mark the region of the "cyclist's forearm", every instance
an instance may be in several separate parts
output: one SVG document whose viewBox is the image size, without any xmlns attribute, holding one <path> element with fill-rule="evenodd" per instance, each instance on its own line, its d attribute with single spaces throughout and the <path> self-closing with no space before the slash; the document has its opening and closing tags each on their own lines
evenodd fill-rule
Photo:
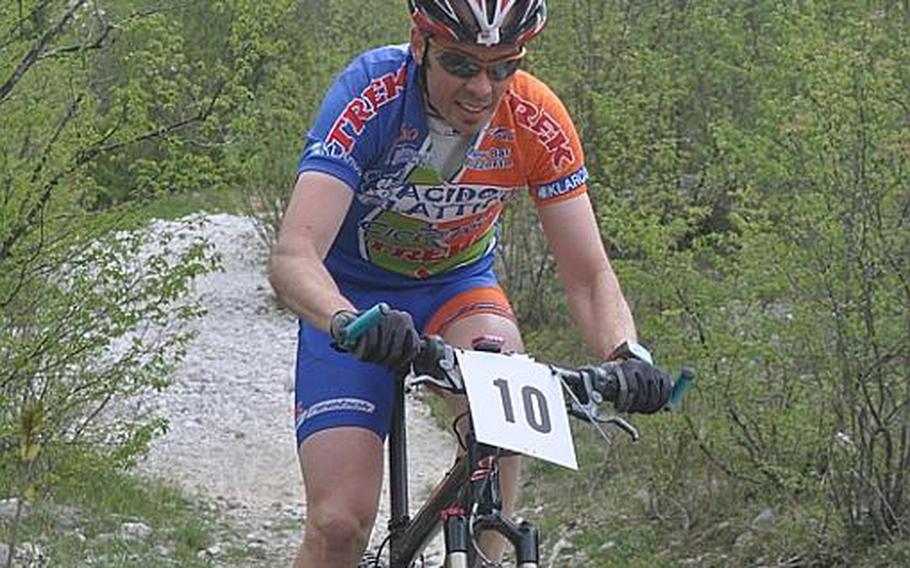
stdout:
<svg viewBox="0 0 910 568">
<path fill-rule="evenodd" d="M 637 339 L 635 324 L 629 307 L 623 295 L 618 281 L 612 269 L 608 266 L 591 277 L 587 282 L 577 283 L 566 283 L 566 292 L 572 315 L 588 346 L 600 357 L 606 358 L 616 346 L 624 341 Z"/>
<path fill-rule="evenodd" d="M 269 264 L 269 280 L 281 300 L 294 312 L 322 330 L 328 331 L 331 318 L 339 309 L 354 309 L 352 305 L 340 292 L 337 285 L 320 259 L 314 256 L 297 256 L 276 252 L 271 258 Z"/>
</svg>

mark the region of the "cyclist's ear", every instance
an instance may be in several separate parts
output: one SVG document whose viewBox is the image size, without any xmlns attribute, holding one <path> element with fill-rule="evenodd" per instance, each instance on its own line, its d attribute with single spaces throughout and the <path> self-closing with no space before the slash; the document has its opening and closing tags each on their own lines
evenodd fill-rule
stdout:
<svg viewBox="0 0 910 568">
<path fill-rule="evenodd" d="M 415 60 L 418 64 L 422 64 L 424 51 L 427 47 L 426 37 L 423 32 L 419 30 L 416 26 L 412 26 L 410 33 L 410 48 Z"/>
</svg>

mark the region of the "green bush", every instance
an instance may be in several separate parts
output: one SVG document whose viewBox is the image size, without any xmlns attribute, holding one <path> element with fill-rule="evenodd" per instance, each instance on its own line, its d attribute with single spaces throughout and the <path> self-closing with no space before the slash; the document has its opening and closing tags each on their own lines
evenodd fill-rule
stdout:
<svg viewBox="0 0 910 568">
<path fill-rule="evenodd" d="M 104 4 L 81 2 L 21 2 L 0 6 L 0 132 L 0 161 L 3 165 L 0 205 L 0 462 L 9 476 L 4 478 L 2 497 L 17 495 L 32 499 L 53 485 L 59 448 L 102 450 L 113 464 L 127 466 L 164 424 L 122 416 L 117 420 L 101 419 L 126 396 L 164 388 L 189 336 L 184 324 L 200 313 L 198 306 L 184 297 L 193 278 L 215 267 L 215 258 L 206 241 L 176 242 L 172 234 L 121 230 L 136 227 L 131 206 L 172 183 L 191 185 L 211 175 L 203 156 L 188 149 L 187 129 L 212 117 L 214 98 L 181 62 L 182 45 L 166 11 L 133 8 L 127 2 Z M 118 176 L 99 175 L 101 163 L 122 165 Z"/>
</svg>

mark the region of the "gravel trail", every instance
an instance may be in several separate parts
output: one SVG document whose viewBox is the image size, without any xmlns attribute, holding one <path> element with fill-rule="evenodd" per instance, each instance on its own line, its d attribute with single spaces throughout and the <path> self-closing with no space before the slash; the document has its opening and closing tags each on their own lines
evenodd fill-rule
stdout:
<svg viewBox="0 0 910 568">
<path fill-rule="evenodd" d="M 249 566 L 252 558 L 261 566 L 289 566 L 301 538 L 305 505 L 294 440 L 292 383 L 296 346 L 296 319 L 280 308 L 264 274 L 266 253 L 250 218 L 221 214 L 209 216 L 201 231 L 223 257 L 224 270 L 201 277 L 194 286 L 209 312 L 193 324 L 198 333 L 176 373 L 173 387 L 154 398 L 158 413 L 170 421 L 169 431 L 153 443 L 148 458 L 139 467 L 144 474 L 169 480 L 206 501 L 225 523 L 217 544 L 204 552 L 216 565 L 231 566 L 229 549 L 245 549 L 247 558 L 237 565 Z M 408 397 L 410 482 L 413 505 L 442 476 L 452 459 L 454 447 L 450 436 L 436 427 L 423 403 Z M 374 545 L 382 539 L 387 518 L 387 497 L 384 493 L 373 539 Z M 156 222 L 151 230 L 190 230 L 181 222 Z M 430 558 L 440 556 L 438 539 Z"/>
</svg>

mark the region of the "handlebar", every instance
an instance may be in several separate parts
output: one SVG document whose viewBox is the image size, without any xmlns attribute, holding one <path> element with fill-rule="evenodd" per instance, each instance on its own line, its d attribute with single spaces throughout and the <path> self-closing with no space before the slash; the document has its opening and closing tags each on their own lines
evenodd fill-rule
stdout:
<svg viewBox="0 0 910 568">
<path fill-rule="evenodd" d="M 549 364 L 550 372 L 563 383 L 569 413 L 576 418 L 594 423 L 612 423 L 623 429 L 635 440 L 639 437 L 633 425 L 617 416 L 601 418 L 598 413 L 599 406 L 605 401 L 615 403 L 621 396 L 626 386 L 620 363 L 572 368 Z M 441 337 L 432 335 L 421 337 L 418 353 L 411 365 L 415 376 L 424 377 L 420 382 L 427 382 L 453 392 L 465 393 L 464 384 L 456 359 L 454 347 L 446 343 Z M 352 348 L 360 336 L 371 327 L 379 324 L 390 309 L 386 303 L 379 303 L 361 314 L 348 327 L 345 334 L 345 347 Z M 690 368 L 683 368 L 674 381 L 673 389 L 664 410 L 672 410 L 678 408 L 684 395 L 695 378 L 695 372 Z"/>
</svg>

